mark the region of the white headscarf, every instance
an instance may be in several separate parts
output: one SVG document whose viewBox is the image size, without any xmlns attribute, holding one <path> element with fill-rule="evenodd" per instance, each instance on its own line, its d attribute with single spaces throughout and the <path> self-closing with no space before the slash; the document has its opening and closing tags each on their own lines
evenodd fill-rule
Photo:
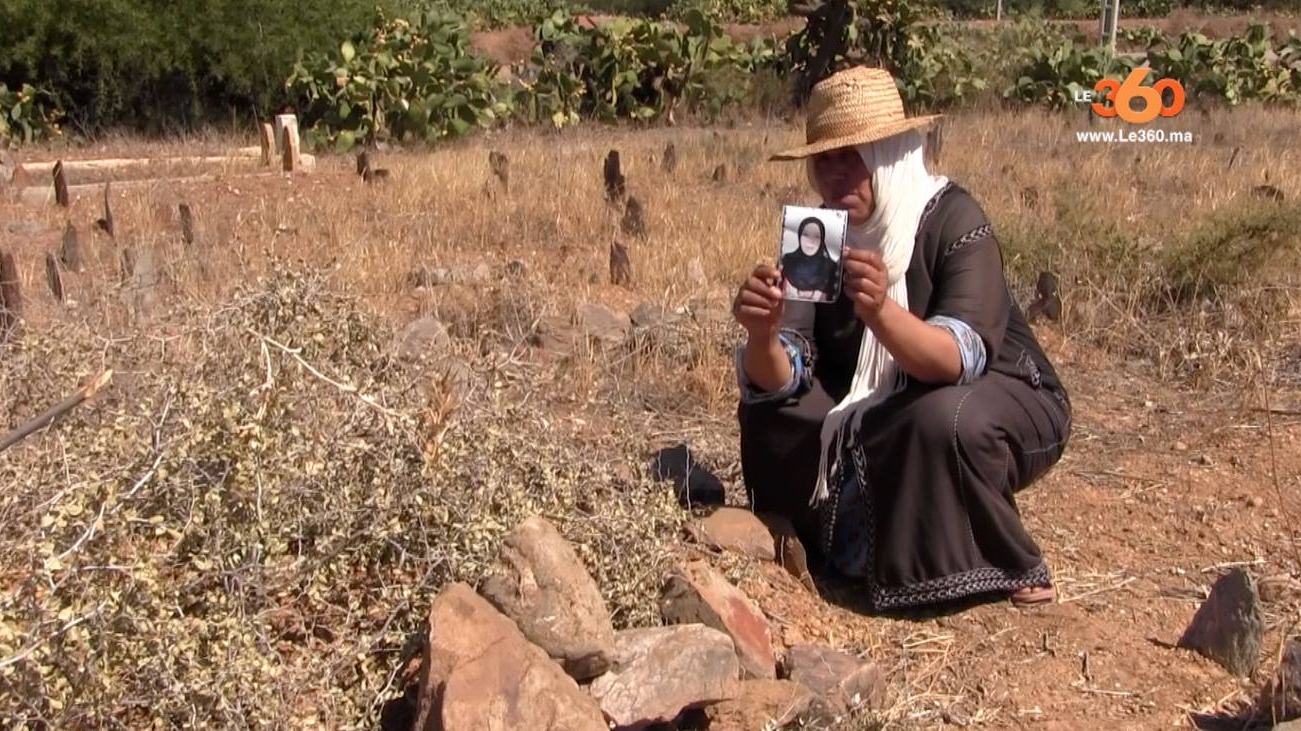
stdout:
<svg viewBox="0 0 1301 731">
<path fill-rule="evenodd" d="M 849 226 L 847 247 L 876 250 L 881 253 L 888 275 L 887 293 L 890 299 L 908 309 L 908 293 L 905 275 L 911 262 L 921 216 L 928 201 L 948 183 L 947 177 L 931 175 L 926 169 L 920 132 L 910 131 L 856 147 L 870 175 L 875 207 L 867 223 Z M 905 382 L 890 353 L 878 340 L 871 329 L 865 326 L 850 391 L 827 415 L 821 429 L 821 456 L 813 500 L 815 504 L 828 497 L 828 478 L 841 459 L 840 446 L 847 427 L 850 439 L 857 438 L 863 413 L 900 389 Z"/>
</svg>

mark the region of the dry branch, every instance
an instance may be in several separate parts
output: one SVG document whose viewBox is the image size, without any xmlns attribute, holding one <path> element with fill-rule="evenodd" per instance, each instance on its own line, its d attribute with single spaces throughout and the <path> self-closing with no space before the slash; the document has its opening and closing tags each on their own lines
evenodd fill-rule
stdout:
<svg viewBox="0 0 1301 731">
<path fill-rule="evenodd" d="M 301 366 L 318 379 L 344 393 L 354 396 L 365 405 L 387 416 L 394 417 L 402 417 L 400 413 L 384 407 L 373 397 L 362 393 L 356 386 L 340 382 L 326 375 L 302 358 L 299 349 L 290 347 L 262 334 L 250 329 L 245 329 L 251 334 L 260 339 L 263 343 L 271 345 L 292 358 Z"/>
<path fill-rule="evenodd" d="M 102 372 L 80 388 L 78 391 L 36 417 L 22 424 L 0 439 L 0 452 L 4 451 L 14 444 L 33 433 L 51 424 L 57 419 L 92 397 L 110 382 L 112 375 L 112 369 Z"/>
</svg>

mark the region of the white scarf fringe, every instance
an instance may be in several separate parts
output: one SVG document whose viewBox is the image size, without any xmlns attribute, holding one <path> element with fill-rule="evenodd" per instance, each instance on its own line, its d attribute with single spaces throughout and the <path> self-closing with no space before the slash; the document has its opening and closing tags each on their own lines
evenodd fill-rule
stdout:
<svg viewBox="0 0 1301 731">
<path fill-rule="evenodd" d="M 933 176 L 926 170 L 920 132 L 910 131 L 856 148 L 872 178 L 874 209 L 868 221 L 860 226 L 850 226 L 847 247 L 880 250 L 889 276 L 887 294 L 891 300 L 908 309 L 907 270 L 911 262 L 920 220 L 927 203 L 949 182 L 945 176 Z M 829 476 L 839 468 L 844 435 L 856 440 L 864 412 L 902 388 L 906 381 L 888 350 L 880 343 L 871 329 L 865 327 L 849 393 L 828 413 L 821 430 L 821 456 L 812 503 L 817 504 L 829 497 Z"/>
</svg>

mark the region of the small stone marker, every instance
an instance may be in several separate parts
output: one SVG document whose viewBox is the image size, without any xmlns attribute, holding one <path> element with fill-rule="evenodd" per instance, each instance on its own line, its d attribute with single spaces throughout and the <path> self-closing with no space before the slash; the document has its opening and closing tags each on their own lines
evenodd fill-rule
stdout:
<svg viewBox="0 0 1301 731">
<path fill-rule="evenodd" d="M 105 183 L 103 198 L 103 204 L 104 214 L 102 218 L 97 219 L 95 225 L 113 238 L 115 234 L 115 227 L 110 198 L 110 191 L 111 181 Z"/>
<path fill-rule="evenodd" d="M 12 254 L 5 252 L 0 252 L 0 341 L 6 341 L 18 331 L 21 321 L 23 307 L 19 275 L 16 264 Z"/>
<path fill-rule="evenodd" d="M 662 170 L 667 173 L 671 174 L 675 171 L 677 163 L 676 150 L 673 142 L 669 142 L 666 146 L 662 157 L 661 164 Z"/>
<path fill-rule="evenodd" d="M 47 252 L 45 260 L 47 279 L 47 283 L 53 295 L 58 302 L 63 303 L 65 300 L 65 290 L 57 257 L 51 252 Z"/>
<path fill-rule="evenodd" d="M 261 161 L 263 166 L 267 167 L 271 166 L 275 153 L 278 148 L 275 138 L 275 129 L 271 123 L 260 123 L 259 128 L 262 158 Z"/>
<path fill-rule="evenodd" d="M 1216 581 L 1208 598 L 1198 610 L 1178 643 L 1179 647 L 1191 649 L 1216 662 L 1235 675 L 1246 677 L 1254 671 L 1259 661 L 1264 631 L 1264 622 L 1255 585 L 1248 573 L 1240 568 L 1235 568 Z"/>
<path fill-rule="evenodd" d="M 610 278 L 611 284 L 618 286 L 628 286 L 631 282 L 632 276 L 630 256 L 626 246 L 617 241 L 612 241 L 610 248 L 609 260 Z"/>
<path fill-rule="evenodd" d="M 602 170 L 607 201 L 614 202 L 622 200 L 626 194 L 626 181 L 621 169 L 620 156 L 618 150 L 612 149 L 608 153 L 605 159 Z"/>
<path fill-rule="evenodd" d="M 60 251 L 60 258 L 64 266 L 70 271 L 79 272 L 83 271 L 83 265 L 81 257 L 81 250 L 78 232 L 72 223 L 68 221 L 62 239 Z"/>
<path fill-rule="evenodd" d="M 188 246 L 193 245 L 196 240 L 194 216 L 190 207 L 186 202 L 181 202 L 178 207 L 179 217 L 183 242 Z"/>
<path fill-rule="evenodd" d="M 61 207 L 68 208 L 70 204 L 69 191 L 65 171 L 61 160 L 55 163 L 52 171 L 56 202 Z"/>
<path fill-rule="evenodd" d="M 297 171 L 301 165 L 299 146 L 299 139 L 298 124 L 296 116 L 292 114 L 282 114 L 275 117 L 276 138 L 280 146 L 280 151 L 282 158 L 282 171 L 291 173 Z"/>
</svg>

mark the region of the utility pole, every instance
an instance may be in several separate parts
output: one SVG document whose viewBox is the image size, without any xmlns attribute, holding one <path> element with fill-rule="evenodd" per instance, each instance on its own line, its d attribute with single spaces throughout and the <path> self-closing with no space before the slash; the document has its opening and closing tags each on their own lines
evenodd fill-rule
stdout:
<svg viewBox="0 0 1301 731">
<path fill-rule="evenodd" d="M 1120 4 L 1121 0 L 1111 0 L 1112 5 L 1111 24 L 1109 39 L 1109 51 L 1111 56 L 1115 57 L 1117 31 L 1119 23 L 1120 13 Z"/>
<path fill-rule="evenodd" d="M 1108 49 L 1110 54 L 1114 57 L 1117 32 L 1120 13 L 1120 0 L 1101 0 L 1101 12 L 1099 32 L 1100 38 L 1100 46 Z"/>
</svg>

